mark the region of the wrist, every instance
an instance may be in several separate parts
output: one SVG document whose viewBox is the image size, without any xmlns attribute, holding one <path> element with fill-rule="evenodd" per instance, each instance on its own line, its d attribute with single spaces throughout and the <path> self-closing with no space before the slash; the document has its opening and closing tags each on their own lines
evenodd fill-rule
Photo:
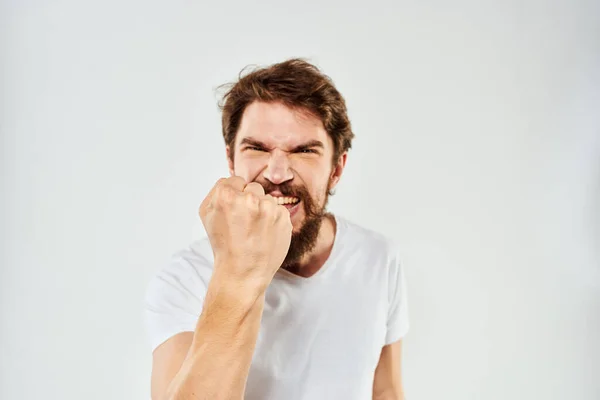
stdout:
<svg viewBox="0 0 600 400">
<path fill-rule="evenodd" d="M 232 268 L 230 263 L 227 268 L 222 264 L 215 262 L 212 276 L 207 289 L 207 295 L 205 301 L 215 307 L 227 309 L 227 311 L 233 314 L 246 313 L 259 300 L 264 298 L 265 293 L 268 283 L 264 283 L 253 277 L 236 275 L 229 272 Z"/>
<path fill-rule="evenodd" d="M 214 285 L 222 289 L 228 293 L 231 292 L 236 298 L 250 298 L 255 299 L 264 294 L 271 280 L 265 272 L 268 268 L 267 266 L 258 264 L 248 265 L 248 260 L 238 260 L 227 258 L 223 258 L 215 257 L 213 272 L 211 283 L 214 279 Z"/>
</svg>

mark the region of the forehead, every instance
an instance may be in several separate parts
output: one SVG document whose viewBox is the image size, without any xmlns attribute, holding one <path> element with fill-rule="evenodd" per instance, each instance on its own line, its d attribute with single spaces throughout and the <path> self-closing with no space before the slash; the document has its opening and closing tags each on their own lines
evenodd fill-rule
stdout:
<svg viewBox="0 0 600 400">
<path fill-rule="evenodd" d="M 246 107 L 236 138 L 236 145 L 246 136 L 276 147 L 286 148 L 296 146 L 311 140 L 319 140 L 327 147 L 332 146 L 332 142 L 320 119 L 304 111 L 292 109 L 280 103 L 268 103 L 255 101 Z"/>
</svg>

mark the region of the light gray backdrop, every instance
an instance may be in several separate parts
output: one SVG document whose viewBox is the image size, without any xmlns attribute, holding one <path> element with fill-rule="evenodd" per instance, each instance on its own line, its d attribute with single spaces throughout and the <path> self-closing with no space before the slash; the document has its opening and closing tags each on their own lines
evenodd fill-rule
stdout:
<svg viewBox="0 0 600 400">
<path fill-rule="evenodd" d="M 147 282 L 174 252 L 204 234 L 195 210 L 216 179 L 227 173 L 214 88 L 233 79 L 246 64 L 267 64 L 295 56 L 308 57 L 330 75 L 346 97 L 357 139 L 331 210 L 391 236 L 402 244 L 408 280 L 412 329 L 405 341 L 404 375 L 408 399 L 589 400 L 600 399 L 600 3 L 592 0 L 523 1 L 349 2 L 345 1 L 279 2 L 124 1 L 3 1 L 0 10 L 1 55 L 0 108 L 1 151 L 0 399 L 149 399 L 150 352 L 142 326 L 142 301 Z"/>
</svg>

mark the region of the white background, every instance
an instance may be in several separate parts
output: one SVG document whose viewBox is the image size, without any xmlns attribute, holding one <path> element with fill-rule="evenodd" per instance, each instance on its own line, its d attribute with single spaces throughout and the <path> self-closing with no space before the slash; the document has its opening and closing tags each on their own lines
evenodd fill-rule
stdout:
<svg viewBox="0 0 600 400">
<path fill-rule="evenodd" d="M 219 2 L 113 0 L 100 2 L 3 0 L 0 10 L 1 57 L 0 116 L 1 144 L 0 399 L 149 399 L 150 355 L 142 323 L 142 302 L 148 281 L 173 253 L 204 234 L 195 210 L 216 179 L 227 173 L 215 87 L 233 79 L 248 64 L 266 65 L 293 56 L 307 57 L 330 75 L 346 98 L 356 137 L 345 174 L 329 209 L 401 242 L 407 271 L 412 327 L 405 340 L 404 377 L 408 399 L 503 399 L 600 399 L 600 3 L 592 0 L 520 1 L 390 2 L 370 1 L 360 6 L 341 1 L 258 4 L 251 1 Z"/>
</svg>

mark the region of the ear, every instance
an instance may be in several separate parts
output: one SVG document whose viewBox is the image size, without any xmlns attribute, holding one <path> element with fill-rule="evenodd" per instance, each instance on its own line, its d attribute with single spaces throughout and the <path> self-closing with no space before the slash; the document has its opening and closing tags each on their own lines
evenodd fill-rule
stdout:
<svg viewBox="0 0 600 400">
<path fill-rule="evenodd" d="M 234 176 L 234 164 L 232 156 L 233 156 L 233 153 L 230 152 L 232 151 L 230 147 L 231 146 L 226 146 L 226 155 L 228 164 L 228 168 L 231 176 Z"/>
<path fill-rule="evenodd" d="M 347 152 L 344 152 L 339 158 L 335 165 L 333 166 L 331 175 L 330 176 L 330 185 L 329 190 L 333 190 L 336 187 L 340 180 L 347 161 Z"/>
</svg>

